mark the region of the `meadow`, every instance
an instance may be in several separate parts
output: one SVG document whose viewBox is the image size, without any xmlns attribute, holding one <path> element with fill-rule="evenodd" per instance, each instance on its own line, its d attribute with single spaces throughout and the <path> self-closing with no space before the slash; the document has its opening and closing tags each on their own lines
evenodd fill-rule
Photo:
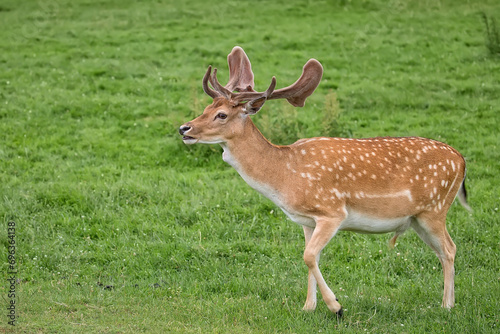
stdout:
<svg viewBox="0 0 500 334">
<path fill-rule="evenodd" d="M 61 0 L 1 0 L 0 5 L 0 283 L 0 333 L 497 333 L 500 326 L 500 55 L 490 51 L 484 17 L 500 21 L 500 3 L 496 0 L 287 1 Z M 187 146 L 182 143 L 177 127 L 200 114 L 212 100 L 202 91 L 201 80 L 209 64 L 219 67 L 219 80 L 224 83 L 228 75 L 226 56 L 236 44 L 243 47 L 252 61 L 257 89 L 265 89 L 274 74 L 280 88 L 295 82 L 308 58 L 316 58 L 325 66 L 323 80 L 304 108 L 294 108 L 281 101 L 269 101 L 253 119 L 266 137 L 276 144 L 289 144 L 300 138 L 326 135 L 359 138 L 377 136 L 422 136 L 446 142 L 464 154 L 468 165 L 467 184 L 472 214 L 455 203 L 448 214 L 448 230 L 457 246 L 455 291 L 456 307 L 449 311 L 441 308 L 443 278 L 438 258 L 411 230 L 405 233 L 392 251 L 386 246 L 391 235 L 338 234 L 323 251 L 319 268 L 345 308 L 341 321 L 331 315 L 320 297 L 315 313 L 301 312 L 307 289 L 307 268 L 302 260 L 304 244 L 302 228 L 289 220 L 274 204 L 250 188 L 222 158 L 220 146 Z M 15 326 L 9 325 L 10 285 L 11 270 L 15 270 Z M 9 247 L 15 241 L 15 259 L 9 263 Z"/>
</svg>

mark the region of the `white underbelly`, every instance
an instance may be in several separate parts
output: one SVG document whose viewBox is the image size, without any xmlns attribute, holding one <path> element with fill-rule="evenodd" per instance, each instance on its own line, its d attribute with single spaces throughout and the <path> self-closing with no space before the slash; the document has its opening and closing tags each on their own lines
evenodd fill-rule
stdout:
<svg viewBox="0 0 500 334">
<path fill-rule="evenodd" d="M 302 225 L 314 228 L 316 224 L 315 220 L 311 217 L 304 216 L 287 210 L 282 207 L 280 207 L 283 212 L 294 222 L 300 225 Z"/>
<path fill-rule="evenodd" d="M 352 210 L 348 210 L 348 215 L 342 222 L 338 230 L 351 231 L 361 233 L 375 234 L 376 233 L 386 233 L 395 231 L 402 232 L 410 227 L 411 220 L 411 216 L 407 216 L 394 218 L 377 218 L 368 216 Z"/>
</svg>

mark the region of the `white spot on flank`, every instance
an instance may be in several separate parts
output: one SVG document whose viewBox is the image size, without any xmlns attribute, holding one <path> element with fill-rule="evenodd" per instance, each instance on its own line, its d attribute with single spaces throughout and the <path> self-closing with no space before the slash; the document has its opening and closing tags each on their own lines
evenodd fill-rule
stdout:
<svg viewBox="0 0 500 334">
<path fill-rule="evenodd" d="M 362 192 L 358 192 L 360 193 L 355 193 L 355 196 L 353 196 L 357 199 L 364 198 L 364 193 Z"/>
<path fill-rule="evenodd" d="M 455 164 L 452 160 L 451 162 L 452 170 L 455 171 L 456 167 L 455 169 Z"/>
<path fill-rule="evenodd" d="M 363 194 L 363 197 L 370 198 L 390 198 L 407 197 L 410 202 L 414 199 L 412 199 L 411 191 L 407 189 L 398 192 L 386 194 L 367 194 L 363 192 L 359 192 Z"/>
<path fill-rule="evenodd" d="M 294 173 L 296 173 L 296 170 L 292 168 L 289 162 L 286 163 L 287 169 L 288 169 L 292 171 Z"/>
<path fill-rule="evenodd" d="M 306 153 L 306 152 L 303 148 L 301 151 L 302 156 L 303 155 L 307 154 Z"/>
</svg>

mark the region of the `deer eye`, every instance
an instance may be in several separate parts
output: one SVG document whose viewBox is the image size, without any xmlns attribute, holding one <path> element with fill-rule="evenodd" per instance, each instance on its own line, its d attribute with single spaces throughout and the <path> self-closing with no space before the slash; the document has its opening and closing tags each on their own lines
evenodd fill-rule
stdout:
<svg viewBox="0 0 500 334">
<path fill-rule="evenodd" d="M 223 120 L 227 118 L 227 114 L 221 112 L 217 114 L 216 118 L 218 118 Z"/>
</svg>

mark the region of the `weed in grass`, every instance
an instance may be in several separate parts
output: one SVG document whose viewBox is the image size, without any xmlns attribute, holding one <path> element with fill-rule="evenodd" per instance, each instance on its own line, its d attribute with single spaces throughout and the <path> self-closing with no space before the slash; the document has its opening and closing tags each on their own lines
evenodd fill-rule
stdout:
<svg viewBox="0 0 500 334">
<path fill-rule="evenodd" d="M 323 136 L 332 137 L 338 136 L 339 131 L 338 127 L 339 127 L 338 121 L 341 111 L 339 100 L 338 102 L 336 92 L 330 91 L 325 95 L 325 104 L 322 110 L 323 114 L 321 133 L 323 133 Z"/>
<path fill-rule="evenodd" d="M 486 46 L 490 54 L 494 56 L 500 56 L 500 32 L 497 27 L 495 17 L 488 17 L 483 11 L 481 14 L 485 25 L 486 31 Z"/>
</svg>

